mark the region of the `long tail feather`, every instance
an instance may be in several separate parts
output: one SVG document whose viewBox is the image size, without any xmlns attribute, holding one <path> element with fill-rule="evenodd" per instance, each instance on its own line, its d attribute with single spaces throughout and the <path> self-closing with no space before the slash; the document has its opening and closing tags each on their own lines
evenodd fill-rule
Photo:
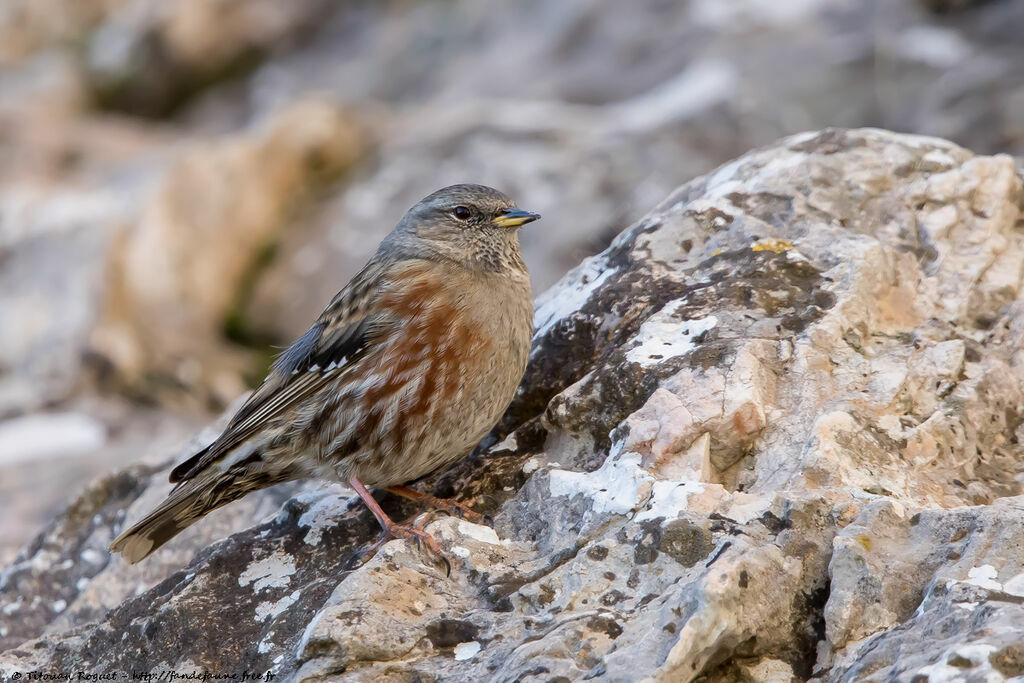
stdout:
<svg viewBox="0 0 1024 683">
<path fill-rule="evenodd" d="M 119 552 L 126 561 L 133 564 L 139 562 L 214 508 L 205 509 L 206 505 L 202 504 L 202 491 L 190 486 L 189 490 L 179 490 L 174 493 L 184 495 L 172 495 L 143 519 L 121 534 L 110 546 L 111 552 Z"/>
<path fill-rule="evenodd" d="M 246 467 L 213 473 L 179 484 L 158 507 L 115 539 L 110 546 L 110 551 L 120 553 L 125 560 L 133 564 L 142 560 L 191 525 L 209 513 L 249 493 L 269 486 L 296 478 L 295 473 L 288 471 L 271 472 L 261 467 L 262 463 L 252 462 Z"/>
</svg>

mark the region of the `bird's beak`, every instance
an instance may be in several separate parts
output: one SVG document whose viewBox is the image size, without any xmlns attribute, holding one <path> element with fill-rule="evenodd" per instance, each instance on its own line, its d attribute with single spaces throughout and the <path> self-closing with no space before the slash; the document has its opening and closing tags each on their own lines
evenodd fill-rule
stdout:
<svg viewBox="0 0 1024 683">
<path fill-rule="evenodd" d="M 539 219 L 541 215 L 517 209 L 506 209 L 492 221 L 497 226 L 507 228 L 519 227 L 525 224 Z"/>
</svg>

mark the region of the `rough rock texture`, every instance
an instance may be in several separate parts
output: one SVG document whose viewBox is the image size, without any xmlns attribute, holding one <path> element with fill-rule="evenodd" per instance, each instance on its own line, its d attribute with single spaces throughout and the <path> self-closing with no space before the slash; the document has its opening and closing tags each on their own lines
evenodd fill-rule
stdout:
<svg viewBox="0 0 1024 683">
<path fill-rule="evenodd" d="M 1024 673 L 1024 656 L 1015 633 L 1024 625 L 1024 499 L 1020 493 L 1024 362 L 1024 188 L 1011 158 L 977 156 L 946 141 L 870 130 L 830 130 L 787 138 L 688 183 L 538 299 L 532 359 L 521 392 L 479 454 L 423 484 L 441 495 L 455 494 L 496 519 L 493 529 L 443 517 L 428 525 L 454 561 L 450 579 L 407 544 L 391 541 L 370 558 L 359 554 L 377 535 L 374 520 L 345 490 L 311 483 L 266 491 L 224 508 L 134 568 L 106 555 L 105 544 L 167 492 L 166 464 L 133 468 L 95 483 L 0 575 L 0 673 L 34 670 L 268 670 L 296 680 L 791 680 L 997 680 Z M 418 510 L 384 495 L 384 507 L 401 518 Z M 190 445 L 212 439 L 212 427 Z"/>
<path fill-rule="evenodd" d="M 40 449 L 0 445 L 1 517 L 23 520 L 0 529 L 0 561 L 6 561 L 66 499 L 67 482 L 109 470 L 111 453 L 133 459 L 142 453 L 123 437 L 150 425 L 140 403 L 167 409 L 157 442 L 173 441 L 208 420 L 244 385 L 260 380 L 272 349 L 297 337 L 412 203 L 444 183 L 472 181 L 501 186 L 546 219 L 523 236 L 536 291 L 542 291 L 682 183 L 750 149 L 803 129 L 870 125 L 940 135 L 982 153 L 1024 154 L 1024 41 L 1019 40 L 1024 2 L 971 0 L 687 0 L 559 0 L 4 0 L 0 5 L 0 417 L 1 437 L 70 413 L 98 423 L 107 437 L 87 454 L 51 438 L 48 460 L 27 457 Z M 41 468 L 53 471 L 54 486 L 35 487 Z M 55 430 L 36 429 L 33 440 L 49 440 Z"/>
</svg>

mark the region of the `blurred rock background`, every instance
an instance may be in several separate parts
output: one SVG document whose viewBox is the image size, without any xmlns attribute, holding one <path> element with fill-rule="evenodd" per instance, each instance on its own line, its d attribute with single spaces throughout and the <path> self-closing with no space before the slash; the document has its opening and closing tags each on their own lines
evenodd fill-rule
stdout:
<svg viewBox="0 0 1024 683">
<path fill-rule="evenodd" d="M 1017 0 L 812 0 L 566 1 L 410 0 L 4 0 L 0 5 L 0 502 L 0 563 L 5 561 L 91 477 L 128 461 L 164 459 L 217 410 L 259 379 L 274 351 L 300 333 L 412 203 L 443 184 L 468 181 L 494 184 L 546 218 L 523 235 L 537 293 L 686 180 L 787 133 L 830 126 L 875 126 L 948 138 L 978 153 L 1024 154 L 1024 2 Z"/>
</svg>

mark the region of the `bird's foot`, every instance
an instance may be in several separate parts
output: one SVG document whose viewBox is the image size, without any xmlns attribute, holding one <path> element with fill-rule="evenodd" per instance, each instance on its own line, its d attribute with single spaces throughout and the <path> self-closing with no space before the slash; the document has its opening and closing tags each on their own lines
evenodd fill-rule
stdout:
<svg viewBox="0 0 1024 683">
<path fill-rule="evenodd" d="M 451 575 L 451 565 L 436 541 L 431 535 L 418 525 L 413 526 L 393 524 L 383 530 L 381 537 L 376 543 L 377 546 L 391 539 L 400 539 L 414 542 L 417 548 L 421 550 L 425 549 L 432 559 L 443 564 L 446 577 Z"/>
<path fill-rule="evenodd" d="M 493 520 L 489 515 L 485 515 L 474 511 L 451 499 L 437 498 L 430 495 L 423 501 L 441 511 L 476 524 L 480 524 L 493 527 Z"/>
<path fill-rule="evenodd" d="M 481 524 L 493 527 L 493 520 L 490 516 L 475 512 L 455 500 L 444 498 L 440 498 L 419 492 L 404 486 L 393 486 L 385 489 L 391 493 L 422 503 L 449 514 L 476 524 Z"/>
<path fill-rule="evenodd" d="M 363 553 L 357 554 L 356 560 L 363 555 L 374 552 L 385 542 L 390 539 L 414 540 L 419 549 L 426 548 L 433 558 L 442 562 L 447 576 L 451 574 L 451 565 L 432 536 L 423 529 L 415 526 L 401 525 L 395 523 L 384 512 L 362 482 L 356 477 L 350 477 L 349 483 L 381 525 L 383 531 L 381 537 Z M 420 500 L 426 495 L 403 487 L 394 487 L 402 491 L 393 491 L 401 495 Z"/>
<path fill-rule="evenodd" d="M 355 552 L 346 565 L 346 570 L 353 570 L 360 567 L 372 558 L 381 547 L 388 541 L 397 539 L 414 542 L 418 550 L 426 550 L 436 566 L 443 566 L 447 578 L 451 573 L 451 565 L 434 538 L 422 528 L 431 520 L 427 520 L 414 526 L 393 524 L 383 530 L 377 540 L 371 544 Z"/>
</svg>

